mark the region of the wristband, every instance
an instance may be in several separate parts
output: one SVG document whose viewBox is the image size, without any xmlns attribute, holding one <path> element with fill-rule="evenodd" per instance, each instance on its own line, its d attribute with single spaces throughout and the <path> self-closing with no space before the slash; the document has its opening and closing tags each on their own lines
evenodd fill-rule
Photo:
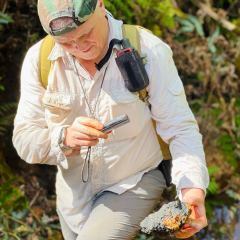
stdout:
<svg viewBox="0 0 240 240">
<path fill-rule="evenodd" d="M 65 145 L 64 144 L 63 142 L 65 138 L 65 133 L 66 127 L 63 127 L 61 130 L 59 137 L 58 142 L 59 145 L 62 150 L 73 150 L 73 148 L 71 147 L 69 147 Z"/>
</svg>

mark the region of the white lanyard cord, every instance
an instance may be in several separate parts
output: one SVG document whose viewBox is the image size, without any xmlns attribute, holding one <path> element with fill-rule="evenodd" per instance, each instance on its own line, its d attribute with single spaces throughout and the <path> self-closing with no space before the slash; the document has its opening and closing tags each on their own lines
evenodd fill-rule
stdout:
<svg viewBox="0 0 240 240">
<path fill-rule="evenodd" d="M 83 85 L 79 76 L 74 59 L 73 59 L 75 70 L 77 74 L 78 78 L 80 82 L 81 87 L 84 94 L 85 100 L 89 109 L 90 115 L 91 113 L 91 118 L 97 119 L 96 118 L 94 114 L 95 114 L 96 108 L 100 95 L 106 74 L 108 66 L 106 67 L 102 81 L 98 94 L 96 102 L 93 113 L 89 103 L 84 90 Z M 89 146 L 88 149 L 84 162 L 82 170 L 82 181 L 85 183 L 87 183 L 89 178 L 89 169 L 90 165 L 91 151 L 91 146 Z M 85 181 L 84 176 L 84 172 L 86 165 L 87 162 L 87 178 Z"/>
</svg>

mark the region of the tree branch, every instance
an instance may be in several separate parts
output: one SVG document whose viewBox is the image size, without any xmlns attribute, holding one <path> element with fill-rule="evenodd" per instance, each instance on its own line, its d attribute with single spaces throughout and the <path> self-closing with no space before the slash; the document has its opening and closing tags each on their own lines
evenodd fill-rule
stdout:
<svg viewBox="0 0 240 240">
<path fill-rule="evenodd" d="M 230 31 L 232 31 L 236 29 L 236 26 L 225 19 L 221 17 L 216 13 L 209 7 L 205 4 L 204 4 L 198 0 L 191 0 L 192 2 L 198 6 L 198 7 L 212 18 L 218 22 L 225 28 Z"/>
</svg>

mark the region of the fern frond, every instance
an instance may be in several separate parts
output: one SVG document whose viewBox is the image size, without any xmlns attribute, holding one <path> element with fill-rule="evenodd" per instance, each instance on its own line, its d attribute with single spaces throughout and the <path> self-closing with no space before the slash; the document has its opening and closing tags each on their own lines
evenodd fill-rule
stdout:
<svg viewBox="0 0 240 240">
<path fill-rule="evenodd" d="M 3 136 L 5 131 L 7 130 L 6 127 L 11 125 L 15 114 L 10 114 L 8 113 L 17 107 L 17 103 L 6 103 L 2 105 L 0 105 L 0 136 Z"/>
<path fill-rule="evenodd" d="M 18 104 L 14 102 L 10 102 L 12 103 L 6 103 L 2 105 L 0 105 L 0 116 L 4 115 L 8 112 L 16 108 Z"/>
</svg>

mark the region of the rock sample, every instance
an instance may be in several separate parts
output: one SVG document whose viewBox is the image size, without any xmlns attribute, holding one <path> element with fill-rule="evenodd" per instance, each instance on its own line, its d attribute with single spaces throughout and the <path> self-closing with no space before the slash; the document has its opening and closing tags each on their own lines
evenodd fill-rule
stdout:
<svg viewBox="0 0 240 240">
<path fill-rule="evenodd" d="M 192 209 L 191 205 L 187 203 L 183 203 L 179 201 L 175 201 L 164 205 L 162 207 L 159 211 L 152 214 L 151 214 L 143 220 L 140 224 L 141 228 L 142 228 L 141 231 L 147 234 L 155 234 L 163 238 L 165 238 L 169 236 L 169 235 L 180 231 L 183 226 L 186 222 L 188 218 L 191 214 L 192 213 Z"/>
</svg>

